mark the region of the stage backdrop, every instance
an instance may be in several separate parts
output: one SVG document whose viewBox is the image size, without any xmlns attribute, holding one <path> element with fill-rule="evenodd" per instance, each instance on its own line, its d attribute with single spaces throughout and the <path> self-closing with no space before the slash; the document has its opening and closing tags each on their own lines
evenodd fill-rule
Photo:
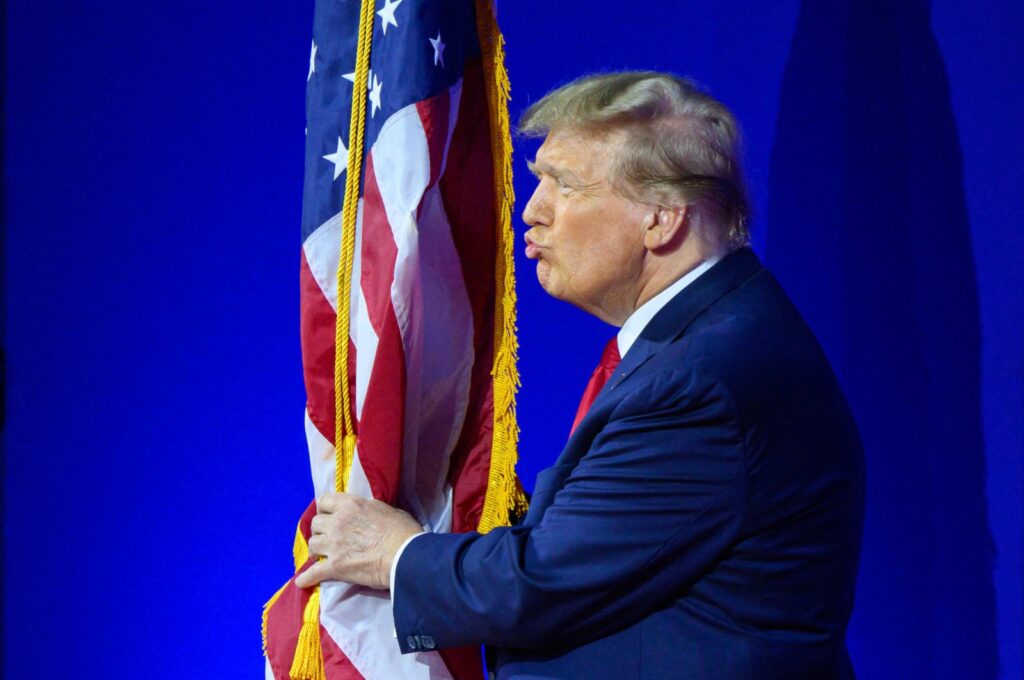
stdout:
<svg viewBox="0 0 1024 680">
<path fill-rule="evenodd" d="M 298 271 L 305 88 L 313 3 L 264 2 L 86 3 L 10 0 L 6 6 L 4 334 L 4 669 L 8 678 L 261 678 L 259 606 L 290 571 L 293 522 L 311 495 L 303 436 L 298 324 Z M 787 0 L 771 3 L 731 0 L 647 3 L 518 0 L 500 5 L 513 87 L 513 117 L 550 88 L 584 72 L 626 68 L 668 69 L 695 77 L 735 109 L 746 128 L 748 172 L 757 209 L 755 246 L 817 331 L 842 381 L 863 431 L 869 469 L 868 509 L 857 605 L 848 638 L 862 678 L 1022 678 L 1022 451 L 1024 447 L 1024 238 L 1018 203 L 1024 195 L 1022 16 L 1015 2 Z M 612 329 L 545 297 L 520 252 L 522 475 L 527 485 L 559 452 L 587 377 Z M 523 164 L 534 146 L 518 145 L 516 184 L 520 209 L 533 186 Z"/>
</svg>

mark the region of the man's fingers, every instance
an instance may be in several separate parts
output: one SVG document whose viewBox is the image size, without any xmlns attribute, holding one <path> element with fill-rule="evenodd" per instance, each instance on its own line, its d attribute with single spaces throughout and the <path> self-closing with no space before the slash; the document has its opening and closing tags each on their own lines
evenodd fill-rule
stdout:
<svg viewBox="0 0 1024 680">
<path fill-rule="evenodd" d="M 312 557 L 317 557 L 324 556 L 324 548 L 323 544 L 325 540 L 324 536 L 322 534 L 318 534 L 311 537 L 307 544 L 309 556 Z"/>
<path fill-rule="evenodd" d="M 308 588 L 317 585 L 328 578 L 327 567 L 326 562 L 315 562 L 310 568 L 298 575 L 295 579 L 295 585 L 300 588 Z"/>
<path fill-rule="evenodd" d="M 358 508 L 365 500 L 358 496 L 346 493 L 327 493 L 316 500 L 319 515 L 320 514 L 331 514 L 349 508 Z"/>
<path fill-rule="evenodd" d="M 321 534 L 325 532 L 327 519 L 321 515 L 317 515 L 312 518 L 310 526 L 311 534 Z"/>
<path fill-rule="evenodd" d="M 339 494 L 328 493 L 316 500 L 318 513 L 327 514 L 336 511 Z"/>
</svg>

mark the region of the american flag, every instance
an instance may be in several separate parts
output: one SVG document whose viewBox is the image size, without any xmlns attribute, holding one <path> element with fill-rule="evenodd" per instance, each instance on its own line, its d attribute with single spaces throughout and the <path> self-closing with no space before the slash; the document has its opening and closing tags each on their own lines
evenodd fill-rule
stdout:
<svg viewBox="0 0 1024 680">
<path fill-rule="evenodd" d="M 307 398 L 305 425 L 315 496 L 336 490 L 335 328 L 338 315 L 338 273 L 347 173 L 361 172 L 354 232 L 349 323 L 348 382 L 356 446 L 345 491 L 403 506 L 431 531 L 472 531 L 500 522 L 520 499 L 511 466 L 514 461 L 515 341 L 507 208 L 511 198 L 500 155 L 507 129 L 500 42 L 490 3 L 470 0 L 386 0 L 375 2 L 368 74 L 364 80 L 356 76 L 360 1 L 317 0 L 307 80 L 307 122 L 301 270 L 301 342 Z M 319 641 L 324 670 L 297 670 L 293 664 L 304 612 L 309 618 L 309 594 L 288 582 L 266 607 L 266 651 L 275 677 L 369 678 L 480 678 L 479 649 L 461 649 L 401 655 L 395 639 L 390 599 L 386 593 L 338 582 L 324 582 L 319 589 Z M 349 153 L 352 97 L 365 97 L 364 153 L 357 159 Z M 301 521 L 296 543 L 296 570 L 303 567 L 312 504 Z M 498 449 L 504 451 L 503 470 L 495 466 Z"/>
</svg>

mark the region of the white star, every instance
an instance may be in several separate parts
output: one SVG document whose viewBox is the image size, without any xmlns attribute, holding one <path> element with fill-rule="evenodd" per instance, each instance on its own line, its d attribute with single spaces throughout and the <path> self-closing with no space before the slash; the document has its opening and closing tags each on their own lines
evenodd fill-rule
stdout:
<svg viewBox="0 0 1024 680">
<path fill-rule="evenodd" d="M 355 82 L 355 72 L 351 72 L 342 75 L 343 79 L 344 79 L 354 84 Z M 372 86 L 372 69 L 368 70 L 367 87 L 368 91 Z"/>
<path fill-rule="evenodd" d="M 386 36 L 386 31 L 389 24 L 397 27 L 398 25 L 394 15 L 397 8 L 403 0 L 385 0 L 384 7 L 376 13 L 382 18 L 382 31 Z"/>
<path fill-rule="evenodd" d="M 373 83 L 370 90 L 369 98 L 372 103 L 371 118 L 381 106 L 380 97 L 381 99 L 382 82 L 374 75 L 372 78 Z"/>
<path fill-rule="evenodd" d="M 436 38 L 432 38 L 428 39 L 434 50 L 434 65 L 436 66 L 440 62 L 441 66 L 444 67 L 443 55 L 446 45 L 442 42 L 440 31 L 439 31 Z"/>
<path fill-rule="evenodd" d="M 338 136 L 338 145 L 335 153 L 324 155 L 323 158 L 335 164 L 333 179 L 337 180 L 347 167 L 348 159 L 348 150 L 344 145 L 342 139 Z"/>
<path fill-rule="evenodd" d="M 318 47 L 317 46 L 314 39 L 312 42 L 310 57 L 309 62 L 309 70 L 307 78 L 307 82 L 315 72 L 315 60 Z"/>
</svg>

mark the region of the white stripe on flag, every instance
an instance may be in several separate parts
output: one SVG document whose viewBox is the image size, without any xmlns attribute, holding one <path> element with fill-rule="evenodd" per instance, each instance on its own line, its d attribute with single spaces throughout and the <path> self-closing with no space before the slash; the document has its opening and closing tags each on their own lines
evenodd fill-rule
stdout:
<svg viewBox="0 0 1024 680">
<path fill-rule="evenodd" d="M 337 270 L 339 258 L 341 241 L 341 212 L 327 220 L 308 236 L 302 245 L 311 274 L 332 308 L 337 312 Z"/>
<path fill-rule="evenodd" d="M 461 431 L 468 402 L 473 356 L 474 327 L 472 314 L 459 260 L 438 189 L 435 185 L 425 196 L 417 224 L 407 226 L 399 243 L 392 297 L 396 310 L 403 339 L 407 376 L 405 432 L 402 473 L 403 498 L 419 512 L 418 519 L 433 531 L 449 532 L 446 496 L 448 462 Z M 398 299 L 416 301 L 400 305 Z"/>
<path fill-rule="evenodd" d="M 307 411 L 304 418 L 307 443 L 313 480 L 315 498 L 319 498 L 328 493 L 333 493 L 335 489 L 335 450 L 333 446 L 320 432 L 312 422 Z M 370 487 L 358 457 L 358 446 L 357 454 L 354 458 L 350 474 L 348 492 L 367 498 L 372 498 Z"/>
<path fill-rule="evenodd" d="M 323 436 L 310 419 L 308 411 L 306 411 L 304 421 L 307 444 L 314 490 L 314 497 L 319 498 L 327 493 L 335 491 L 335 450 L 332 444 Z"/>
<path fill-rule="evenodd" d="M 368 680 L 452 680 L 452 676 L 438 652 L 400 654 L 395 634 L 389 593 L 335 581 L 326 581 L 321 584 L 321 623 L 361 675 Z"/>
</svg>

